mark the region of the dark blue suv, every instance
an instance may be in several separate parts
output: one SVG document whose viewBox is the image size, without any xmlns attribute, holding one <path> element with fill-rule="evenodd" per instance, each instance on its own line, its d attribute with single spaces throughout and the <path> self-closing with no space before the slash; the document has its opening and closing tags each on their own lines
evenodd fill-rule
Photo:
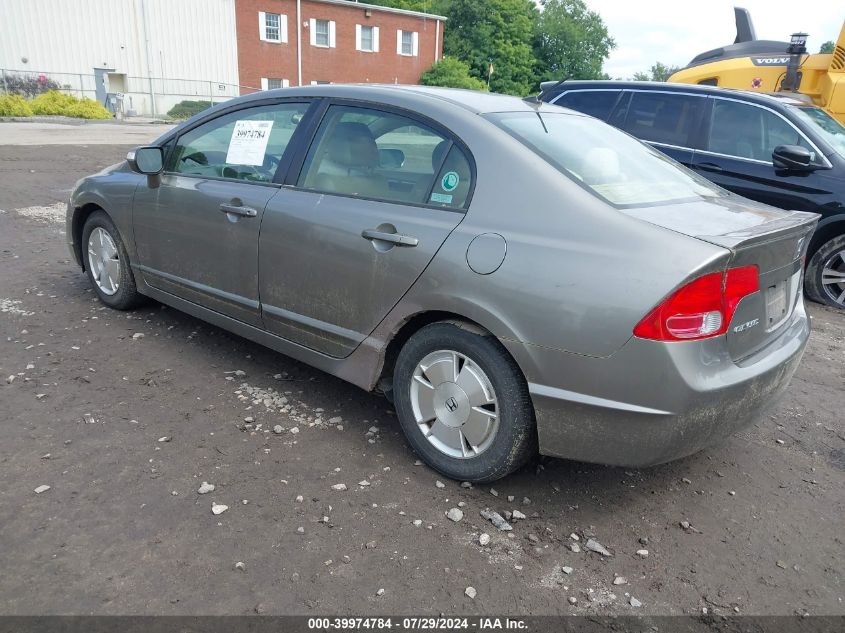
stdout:
<svg viewBox="0 0 845 633">
<path fill-rule="evenodd" d="M 722 187 L 742 196 L 781 208 L 816 212 L 823 216 L 809 246 L 805 285 L 806 294 L 814 300 L 845 309 L 845 127 L 820 109 L 792 94 L 764 94 L 695 85 L 641 82 L 597 81 L 544 82 L 540 99 L 599 118 L 635 136 Z"/>
</svg>

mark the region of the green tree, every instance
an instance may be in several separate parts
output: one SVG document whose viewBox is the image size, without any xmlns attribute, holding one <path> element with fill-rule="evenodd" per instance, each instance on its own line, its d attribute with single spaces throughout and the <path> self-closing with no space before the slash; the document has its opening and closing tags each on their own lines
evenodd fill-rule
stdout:
<svg viewBox="0 0 845 633">
<path fill-rule="evenodd" d="M 537 79 L 541 81 L 567 78 L 576 79 L 600 79 L 606 76 L 602 71 L 603 64 L 615 44 L 599 14 L 588 9 L 583 0 L 541 0 L 541 10 L 536 14 L 533 43 L 534 54 L 537 60 Z"/>
<path fill-rule="evenodd" d="M 487 83 L 489 69 L 492 64 L 493 71 L 489 78 L 489 86 L 492 91 L 518 95 L 526 95 L 535 83 L 534 71 L 535 61 L 531 46 L 536 8 L 532 0 L 451 0 L 445 15 L 450 19 L 446 24 L 444 36 L 444 53 L 463 61 L 469 65 L 471 75 Z"/>
<path fill-rule="evenodd" d="M 368 4 L 376 5 L 436 14 L 442 15 L 445 11 L 448 5 L 449 0 L 367 0 Z"/>
<path fill-rule="evenodd" d="M 444 57 L 421 75 L 419 82 L 423 85 L 482 90 L 486 90 L 486 83 L 470 75 L 470 68 L 466 63 L 455 58 L 449 57 Z"/>
<path fill-rule="evenodd" d="M 679 70 L 679 67 L 675 66 L 667 66 L 660 62 L 657 62 L 652 65 L 649 72 L 634 72 L 633 81 L 645 81 L 666 82 L 670 76 Z"/>
<path fill-rule="evenodd" d="M 827 41 L 822 44 L 820 48 L 819 53 L 828 54 L 833 53 L 835 48 L 835 43 L 832 41 Z"/>
</svg>

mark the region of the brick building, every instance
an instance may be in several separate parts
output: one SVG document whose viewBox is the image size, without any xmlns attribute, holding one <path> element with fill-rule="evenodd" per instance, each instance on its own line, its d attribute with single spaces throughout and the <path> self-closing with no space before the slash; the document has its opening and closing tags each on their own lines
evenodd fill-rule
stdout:
<svg viewBox="0 0 845 633">
<path fill-rule="evenodd" d="M 444 17 L 440 16 L 341 0 L 236 0 L 236 24 L 239 76 L 242 94 L 256 90 L 319 83 L 389 83 L 418 84 L 420 75 L 442 56 Z"/>
</svg>

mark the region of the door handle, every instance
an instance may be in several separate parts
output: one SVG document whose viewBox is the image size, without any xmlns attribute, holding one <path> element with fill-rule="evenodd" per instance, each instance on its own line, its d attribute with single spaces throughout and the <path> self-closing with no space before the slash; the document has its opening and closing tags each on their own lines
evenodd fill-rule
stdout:
<svg viewBox="0 0 845 633">
<path fill-rule="evenodd" d="M 417 238 L 396 233 L 385 232 L 374 229 L 368 229 L 361 232 L 361 236 L 368 240 L 375 240 L 392 243 L 398 246 L 409 247 L 415 247 L 420 243 Z"/>
<path fill-rule="evenodd" d="M 249 207 L 229 204 L 220 204 L 219 210 L 224 213 L 247 217 L 257 217 L 257 210 Z"/>
<path fill-rule="evenodd" d="M 698 162 L 697 167 L 705 171 L 714 172 L 718 173 L 723 171 L 722 167 L 716 164 L 707 162 L 699 163 Z"/>
</svg>

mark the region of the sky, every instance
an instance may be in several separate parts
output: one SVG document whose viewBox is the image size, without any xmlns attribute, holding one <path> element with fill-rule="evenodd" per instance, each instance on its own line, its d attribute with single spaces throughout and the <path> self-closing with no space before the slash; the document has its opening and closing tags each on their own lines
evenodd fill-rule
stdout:
<svg viewBox="0 0 845 633">
<path fill-rule="evenodd" d="M 605 71 L 613 78 L 630 78 L 636 71 L 647 71 L 655 61 L 683 67 L 697 54 L 733 42 L 736 33 L 733 9 L 734 5 L 749 9 L 758 39 L 788 41 L 791 33 L 803 31 L 809 34 L 807 47 L 810 52 L 816 53 L 822 43 L 829 40 L 836 41 L 845 18 L 845 0 L 709 0 L 692 2 L 685 0 L 584 0 L 589 8 L 601 15 L 616 45 L 605 65 Z"/>
</svg>

